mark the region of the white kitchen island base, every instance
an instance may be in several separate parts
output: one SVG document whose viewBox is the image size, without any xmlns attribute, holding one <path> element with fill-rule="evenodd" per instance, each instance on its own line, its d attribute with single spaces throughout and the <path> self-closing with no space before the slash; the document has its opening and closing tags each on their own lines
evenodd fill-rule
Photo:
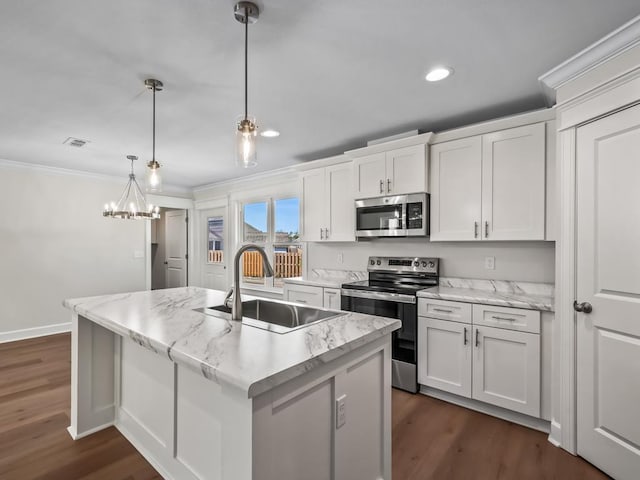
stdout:
<svg viewBox="0 0 640 480">
<path fill-rule="evenodd" d="M 179 480 L 195 479 L 254 480 L 321 480 L 333 479 L 374 480 L 391 478 L 391 434 L 390 333 L 344 353 L 329 361 L 318 361 L 308 371 L 251 398 L 245 390 L 208 377 L 211 372 L 199 372 L 171 359 L 171 353 L 157 351 L 142 340 L 119 335 L 74 312 L 72 331 L 72 396 L 70 433 L 75 440 L 114 424 L 126 437 L 165 478 Z"/>
</svg>

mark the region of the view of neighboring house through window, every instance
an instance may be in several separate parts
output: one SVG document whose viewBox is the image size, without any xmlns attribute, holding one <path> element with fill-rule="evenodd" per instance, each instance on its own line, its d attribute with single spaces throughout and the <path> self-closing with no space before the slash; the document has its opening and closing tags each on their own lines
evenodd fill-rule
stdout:
<svg viewBox="0 0 640 480">
<path fill-rule="evenodd" d="M 223 263 L 224 259 L 224 220 L 222 216 L 210 217 L 207 219 L 208 225 L 208 263 Z"/>
<path fill-rule="evenodd" d="M 243 255 L 243 283 L 253 285 L 281 288 L 283 284 L 283 278 L 302 276 L 302 246 L 299 242 L 299 198 L 285 198 L 281 199 L 272 199 L 243 205 L 243 237 L 244 243 L 256 243 L 265 249 L 274 270 L 274 279 L 265 279 L 264 275 L 262 259 L 258 252 L 247 251 Z"/>
</svg>

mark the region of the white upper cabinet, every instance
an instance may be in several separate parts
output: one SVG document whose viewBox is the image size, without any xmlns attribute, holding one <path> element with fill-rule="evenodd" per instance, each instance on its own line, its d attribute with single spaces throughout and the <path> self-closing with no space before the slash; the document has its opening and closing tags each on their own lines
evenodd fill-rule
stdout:
<svg viewBox="0 0 640 480">
<path fill-rule="evenodd" d="M 483 238 L 494 240 L 545 240 L 545 123 L 540 123 L 489 134 L 482 137 L 482 204 Z"/>
<path fill-rule="evenodd" d="M 352 164 L 349 162 L 308 171 L 302 174 L 302 198 L 303 204 L 302 227 L 302 240 L 307 241 L 355 241 L 354 223 L 355 215 L 355 205 L 352 193 L 353 177 Z"/>
<path fill-rule="evenodd" d="M 437 144 L 431 147 L 431 241 L 486 240 L 545 240 L 545 167 L 546 163 L 545 122 L 534 124 Z"/>
<path fill-rule="evenodd" d="M 431 230 L 430 237 L 432 241 L 445 240 L 473 240 L 479 238 L 479 233 L 481 214 L 482 178 L 482 139 L 478 136 L 438 144 L 431 147 Z"/>
<path fill-rule="evenodd" d="M 389 195 L 395 195 L 422 192 L 428 192 L 426 149 L 425 144 L 418 144 L 367 155 L 354 159 L 354 170 L 355 198 L 365 198 Z"/>
</svg>

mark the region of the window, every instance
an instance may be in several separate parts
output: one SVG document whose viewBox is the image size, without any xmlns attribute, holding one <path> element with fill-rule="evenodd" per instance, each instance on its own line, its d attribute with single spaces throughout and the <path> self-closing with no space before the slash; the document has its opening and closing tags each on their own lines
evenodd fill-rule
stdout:
<svg viewBox="0 0 640 480">
<path fill-rule="evenodd" d="M 265 278 L 264 274 L 262 258 L 258 252 L 250 251 L 243 253 L 242 272 L 243 283 L 247 286 L 253 286 L 281 288 L 283 284 L 283 278 L 302 276 L 302 246 L 299 242 L 299 221 L 300 203 L 298 198 L 279 198 L 243 204 L 242 209 L 242 235 L 243 243 L 254 243 L 264 247 L 274 271 L 274 278 Z"/>
<path fill-rule="evenodd" d="M 207 218 L 208 228 L 208 252 L 207 263 L 224 263 L 224 221 L 223 217 L 219 216 L 217 217 L 211 217 Z"/>
</svg>

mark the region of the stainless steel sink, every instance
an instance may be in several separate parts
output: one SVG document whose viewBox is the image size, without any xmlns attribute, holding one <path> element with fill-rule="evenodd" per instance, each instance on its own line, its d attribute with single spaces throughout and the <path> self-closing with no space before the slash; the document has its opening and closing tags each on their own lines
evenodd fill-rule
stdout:
<svg viewBox="0 0 640 480">
<path fill-rule="evenodd" d="M 243 314 L 242 323 L 256 327 L 280 333 L 286 333 L 322 321 L 344 315 L 344 313 L 283 302 L 259 299 L 242 302 Z M 224 305 L 218 305 L 197 310 L 207 314 L 224 318 L 230 318 L 232 309 Z"/>
</svg>

